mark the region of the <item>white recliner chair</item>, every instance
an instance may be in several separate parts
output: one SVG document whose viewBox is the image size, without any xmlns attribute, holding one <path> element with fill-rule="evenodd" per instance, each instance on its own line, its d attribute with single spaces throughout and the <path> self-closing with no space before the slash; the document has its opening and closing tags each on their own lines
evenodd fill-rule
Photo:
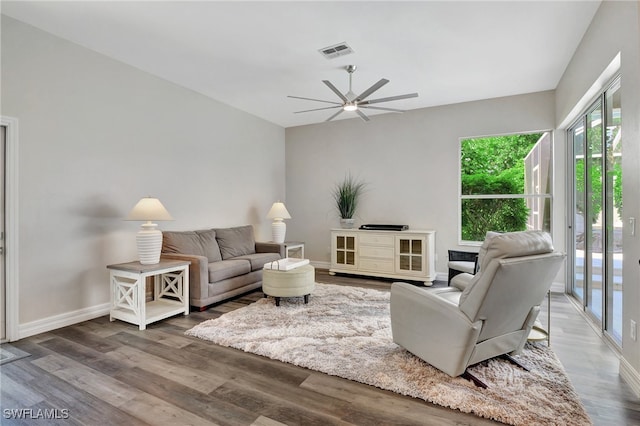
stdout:
<svg viewBox="0 0 640 426">
<path fill-rule="evenodd" d="M 540 306 L 563 262 L 565 254 L 554 251 L 550 235 L 540 231 L 525 231 L 500 234 L 488 233 L 479 253 L 479 272 L 474 275 L 462 273 L 453 278 L 450 287 L 427 289 L 404 283 L 393 283 L 391 289 L 391 323 L 394 342 L 438 369 L 454 377 L 462 375 L 472 380 L 478 385 L 484 385 L 468 372 L 466 367 L 500 355 L 516 355 L 523 349 L 530 331 L 540 310 Z"/>
</svg>

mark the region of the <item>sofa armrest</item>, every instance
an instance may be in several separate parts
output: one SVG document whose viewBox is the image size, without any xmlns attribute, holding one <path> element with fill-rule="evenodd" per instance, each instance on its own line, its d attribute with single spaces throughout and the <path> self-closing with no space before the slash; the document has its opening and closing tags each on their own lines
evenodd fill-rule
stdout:
<svg viewBox="0 0 640 426">
<path fill-rule="evenodd" d="M 285 245 L 281 243 L 267 242 L 256 242 L 255 247 L 256 253 L 276 253 L 280 254 L 280 257 L 283 258 L 285 257 Z"/>
<path fill-rule="evenodd" d="M 166 259 L 183 260 L 187 260 L 191 262 L 189 269 L 189 299 L 205 300 L 208 296 L 208 260 L 205 256 L 171 253 L 162 253 L 161 257 Z"/>
</svg>

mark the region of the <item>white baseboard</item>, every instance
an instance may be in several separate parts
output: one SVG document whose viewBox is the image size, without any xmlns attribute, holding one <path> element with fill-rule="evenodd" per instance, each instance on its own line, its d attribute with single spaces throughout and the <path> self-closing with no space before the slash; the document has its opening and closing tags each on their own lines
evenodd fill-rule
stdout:
<svg viewBox="0 0 640 426">
<path fill-rule="evenodd" d="M 640 374 L 621 356 L 619 367 L 619 373 L 622 378 L 630 387 L 637 397 L 640 397 Z"/>
<path fill-rule="evenodd" d="M 61 314 L 18 325 L 18 339 L 29 337 L 38 334 L 50 331 L 109 314 L 110 307 L 110 303 L 106 303 L 95 306 Z"/>
<path fill-rule="evenodd" d="M 329 262 L 311 261 L 310 260 L 310 264 L 315 267 L 313 268 L 324 269 L 330 269 L 331 264 Z"/>
</svg>

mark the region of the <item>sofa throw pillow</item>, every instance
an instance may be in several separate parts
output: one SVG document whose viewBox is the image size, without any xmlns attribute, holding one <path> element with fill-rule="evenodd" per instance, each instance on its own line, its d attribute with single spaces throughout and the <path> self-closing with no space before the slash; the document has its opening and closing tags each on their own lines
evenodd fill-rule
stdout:
<svg viewBox="0 0 640 426">
<path fill-rule="evenodd" d="M 220 249 L 218 243 L 216 239 L 216 232 L 213 228 L 209 230 L 204 230 L 196 231 L 200 239 L 200 240 L 204 254 L 208 259 L 209 263 L 222 260 Z"/>
<path fill-rule="evenodd" d="M 251 254 L 255 253 L 255 241 L 253 231 L 253 227 L 250 225 L 238 227 L 215 229 L 216 233 L 216 237 L 223 260 L 239 256 Z"/>
<path fill-rule="evenodd" d="M 163 234 L 162 253 L 188 254 L 201 256 L 205 256 L 201 241 L 199 235 L 193 231 L 164 231 Z"/>
</svg>

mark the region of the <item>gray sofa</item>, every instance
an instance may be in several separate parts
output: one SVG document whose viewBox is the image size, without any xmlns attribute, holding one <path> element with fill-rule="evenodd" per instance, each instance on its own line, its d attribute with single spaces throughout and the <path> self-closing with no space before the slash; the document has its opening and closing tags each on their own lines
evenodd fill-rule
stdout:
<svg viewBox="0 0 640 426">
<path fill-rule="evenodd" d="M 262 270 L 264 264 L 284 257 L 284 244 L 255 242 L 253 226 L 248 226 L 190 231 L 163 231 L 162 257 L 168 259 L 182 259 L 191 261 L 189 272 L 189 293 L 190 305 L 200 310 L 206 309 L 209 305 L 261 287 L 262 283 Z"/>
</svg>

